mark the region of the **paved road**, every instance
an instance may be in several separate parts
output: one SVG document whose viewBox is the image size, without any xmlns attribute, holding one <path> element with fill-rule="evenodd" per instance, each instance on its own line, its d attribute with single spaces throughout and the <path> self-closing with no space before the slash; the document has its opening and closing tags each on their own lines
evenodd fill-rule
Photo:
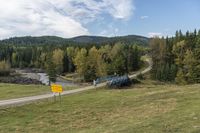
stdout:
<svg viewBox="0 0 200 133">
<path fill-rule="evenodd" d="M 7 107 L 18 106 L 30 103 L 35 101 L 45 99 L 54 97 L 53 96 L 52 92 L 51 94 L 47 94 L 35 96 L 26 97 L 13 99 L 5 100 L 1 100 L 0 103 L 0 107 Z M 98 84 L 95 88 L 94 86 L 90 86 L 86 87 L 73 90 L 64 91 L 61 95 L 67 95 L 71 94 L 78 93 L 89 90 L 98 88 L 102 87 L 106 85 L 106 83 L 100 83 L 102 84 Z M 134 78 L 138 76 L 138 75 L 142 73 L 143 74 L 144 74 L 150 71 L 152 67 L 152 61 L 149 59 L 145 60 L 149 63 L 149 65 L 145 70 L 138 72 L 135 74 L 129 76 L 130 78 Z"/>
</svg>

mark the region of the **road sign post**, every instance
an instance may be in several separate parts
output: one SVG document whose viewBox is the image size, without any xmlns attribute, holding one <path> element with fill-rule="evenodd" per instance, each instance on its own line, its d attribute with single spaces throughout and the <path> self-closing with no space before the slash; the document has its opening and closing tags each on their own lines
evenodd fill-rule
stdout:
<svg viewBox="0 0 200 133">
<path fill-rule="evenodd" d="M 54 102 L 56 102 L 56 94 L 54 92 Z"/>
<path fill-rule="evenodd" d="M 51 85 L 51 89 L 54 94 L 54 101 L 56 101 L 56 93 L 59 93 L 60 103 L 61 105 L 61 94 L 63 91 L 63 89 L 61 85 L 53 84 Z"/>
<path fill-rule="evenodd" d="M 60 105 L 61 103 L 61 93 L 59 93 L 60 101 Z"/>
</svg>

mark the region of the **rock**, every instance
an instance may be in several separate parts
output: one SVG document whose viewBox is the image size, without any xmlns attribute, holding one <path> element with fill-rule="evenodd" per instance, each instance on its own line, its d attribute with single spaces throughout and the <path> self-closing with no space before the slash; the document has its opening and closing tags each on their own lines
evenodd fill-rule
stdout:
<svg viewBox="0 0 200 133">
<path fill-rule="evenodd" d="M 23 84 L 41 84 L 39 85 L 43 84 L 39 81 L 38 80 L 29 78 L 21 77 L 17 76 L 19 77 L 0 77 L 0 82 L 3 83 L 8 83 Z"/>
</svg>

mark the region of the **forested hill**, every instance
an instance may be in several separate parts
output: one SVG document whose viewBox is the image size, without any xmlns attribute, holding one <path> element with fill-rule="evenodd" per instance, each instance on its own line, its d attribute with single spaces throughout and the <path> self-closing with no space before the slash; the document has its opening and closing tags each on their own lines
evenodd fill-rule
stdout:
<svg viewBox="0 0 200 133">
<path fill-rule="evenodd" d="M 129 35 L 127 36 L 108 37 L 94 36 L 83 36 L 75 37 L 69 40 L 75 41 L 73 42 L 84 43 L 111 43 L 120 42 L 131 43 L 135 43 L 143 45 L 147 45 L 149 40 L 147 37 L 140 36 L 134 35 Z"/>
<path fill-rule="evenodd" d="M 23 37 L 15 37 L 3 40 L 0 41 L 0 44 L 4 44 L 19 45 L 54 45 L 73 44 L 113 44 L 117 42 L 123 42 L 129 44 L 136 44 L 140 45 L 147 46 L 148 44 L 149 39 L 146 37 L 134 35 L 130 35 L 126 36 L 111 37 L 93 36 L 80 36 L 72 38 L 63 38 L 55 36 L 49 36 L 33 37 L 29 36 Z"/>
</svg>

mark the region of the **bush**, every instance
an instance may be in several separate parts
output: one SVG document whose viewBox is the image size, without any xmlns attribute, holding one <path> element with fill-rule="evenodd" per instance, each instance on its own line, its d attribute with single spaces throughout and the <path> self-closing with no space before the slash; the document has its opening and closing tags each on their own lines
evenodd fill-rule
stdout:
<svg viewBox="0 0 200 133">
<path fill-rule="evenodd" d="M 141 72 L 137 77 L 138 79 L 143 80 L 145 79 L 143 75 L 142 74 Z"/>
<path fill-rule="evenodd" d="M 10 73 L 10 64 L 4 60 L 5 61 L 0 61 L 0 76 L 8 76 Z"/>
<path fill-rule="evenodd" d="M 133 79 L 131 80 L 132 84 L 140 84 L 142 82 L 137 79 Z"/>
</svg>

